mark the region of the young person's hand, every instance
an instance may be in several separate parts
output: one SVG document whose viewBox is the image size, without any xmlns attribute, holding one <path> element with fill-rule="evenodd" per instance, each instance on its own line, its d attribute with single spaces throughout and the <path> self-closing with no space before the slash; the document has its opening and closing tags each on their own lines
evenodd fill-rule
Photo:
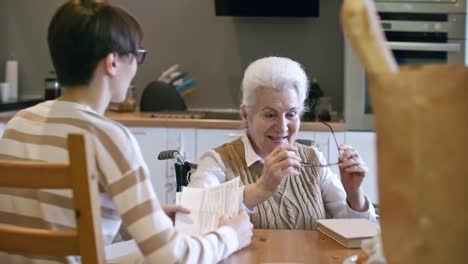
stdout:
<svg viewBox="0 0 468 264">
<path fill-rule="evenodd" d="M 232 227 L 236 231 L 239 244 L 239 249 L 243 248 L 249 245 L 251 242 L 253 234 L 253 226 L 247 213 L 243 210 L 241 210 L 238 215 L 230 218 L 224 217 L 226 216 L 221 217 L 220 222 L 220 226 L 227 225 Z"/>
<path fill-rule="evenodd" d="M 166 205 L 162 206 L 162 208 L 166 215 L 168 215 L 171 219 L 174 224 L 175 218 L 175 214 L 178 213 L 190 214 L 190 210 L 180 205 Z"/>
</svg>

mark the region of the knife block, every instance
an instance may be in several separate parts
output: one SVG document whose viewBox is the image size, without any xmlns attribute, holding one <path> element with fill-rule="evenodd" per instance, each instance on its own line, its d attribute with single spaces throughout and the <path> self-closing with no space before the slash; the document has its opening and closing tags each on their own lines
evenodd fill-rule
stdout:
<svg viewBox="0 0 468 264">
<path fill-rule="evenodd" d="M 143 112 L 173 111 L 183 111 L 187 110 L 186 104 L 182 98 L 176 90 L 175 86 L 159 81 L 153 81 L 146 86 L 142 94 L 140 102 L 140 111 Z"/>
<path fill-rule="evenodd" d="M 384 250 L 388 263 L 464 263 L 468 257 L 467 243 L 468 239 L 468 212 L 466 208 L 468 201 L 468 153 L 468 69 L 461 65 L 426 65 L 424 66 L 404 66 L 396 73 L 369 75 L 371 100 L 374 108 L 377 137 L 377 153 L 382 235 Z"/>
</svg>

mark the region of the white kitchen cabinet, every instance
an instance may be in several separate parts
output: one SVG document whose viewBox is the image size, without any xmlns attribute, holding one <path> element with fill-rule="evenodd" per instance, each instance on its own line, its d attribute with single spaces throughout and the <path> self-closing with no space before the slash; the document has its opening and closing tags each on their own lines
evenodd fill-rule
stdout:
<svg viewBox="0 0 468 264">
<path fill-rule="evenodd" d="M 133 134 L 138 142 L 144 159 L 149 169 L 154 189 L 161 204 L 166 204 L 166 184 L 167 166 L 165 161 L 160 161 L 156 158 L 160 152 L 167 149 L 167 128 L 135 127 L 129 127 L 129 129 Z"/>
<path fill-rule="evenodd" d="M 337 162 L 339 154 L 336 145 L 335 141 L 331 132 L 327 132 L 299 131 L 297 138 L 300 139 L 306 139 L 313 140 L 317 143 L 327 162 L 328 163 L 333 163 Z M 344 132 L 334 132 L 337 139 L 338 145 L 344 144 Z M 339 173 L 338 166 L 331 166 L 331 170 L 335 172 L 335 173 Z"/>
<path fill-rule="evenodd" d="M 242 129 L 197 129 L 196 134 L 196 159 L 199 160 L 202 155 L 207 151 L 215 147 L 219 146 L 223 144 L 231 141 L 237 138 L 242 135 L 243 131 Z"/>
<path fill-rule="evenodd" d="M 243 134 L 243 130 L 239 129 L 196 129 L 196 161 L 208 150 L 223 144 L 229 142 Z M 336 162 L 338 159 L 338 154 L 334 140 L 331 132 L 298 131 L 297 139 L 306 139 L 313 140 L 318 143 L 323 154 L 326 160 L 330 162 Z M 336 132 L 335 134 L 339 145 L 344 143 L 344 132 Z M 338 173 L 338 167 L 333 165 L 332 170 Z"/>
<path fill-rule="evenodd" d="M 377 175 L 376 142 L 375 132 L 345 132 L 345 143 L 355 148 L 359 153 L 362 159 L 365 161 L 369 168 L 368 174 L 365 178 L 363 184 L 363 189 L 365 193 L 372 203 L 378 204 L 378 188 Z"/>
<path fill-rule="evenodd" d="M 336 142 L 335 141 L 331 132 L 330 132 L 328 136 L 329 137 L 329 141 L 328 148 L 329 146 L 328 157 L 328 162 L 333 163 L 337 162 L 339 157 L 340 153 L 337 147 L 337 143 L 339 147 L 341 144 L 345 144 L 345 132 L 335 132 Z M 339 169 L 337 165 L 335 165 L 330 167 L 332 171 L 338 175 L 339 175 Z"/>
<path fill-rule="evenodd" d="M 365 161 L 369 168 L 369 172 L 363 183 L 363 189 L 366 194 L 372 203 L 378 203 L 377 174 L 375 133 L 371 132 L 335 132 L 336 140 L 337 138 L 338 145 L 345 144 L 354 147 L 360 154 L 363 160 Z M 318 143 L 323 154 L 328 163 L 336 163 L 340 154 L 336 146 L 333 136 L 331 132 L 300 131 L 297 138 L 302 139 L 311 139 Z M 330 166 L 331 170 L 339 176 L 339 170 L 338 166 Z"/>
<path fill-rule="evenodd" d="M 163 161 L 157 160 L 157 155 L 164 150 L 174 149 L 179 151 L 183 155 L 186 160 L 197 163 L 201 155 L 210 149 L 231 141 L 242 135 L 243 129 L 207 129 L 185 128 L 162 128 L 140 127 L 130 127 L 130 129 L 135 136 L 140 145 L 142 153 L 151 173 L 151 178 L 159 199 L 162 204 L 173 203 L 175 198 L 175 177 L 174 164 L 175 160 Z M 357 149 L 369 168 L 369 175 L 364 179 L 363 188 L 366 194 L 373 203 L 378 203 L 377 182 L 377 171 L 375 143 L 375 134 L 372 132 L 335 132 L 336 137 L 339 145 L 344 144 L 350 145 Z M 302 139 L 310 139 L 317 142 L 327 161 L 332 163 L 338 160 L 339 153 L 331 132 L 299 131 L 297 138 Z M 330 168 L 339 176 L 339 170 L 337 165 Z M 2 127 L 0 122 L 0 133 Z"/>
</svg>

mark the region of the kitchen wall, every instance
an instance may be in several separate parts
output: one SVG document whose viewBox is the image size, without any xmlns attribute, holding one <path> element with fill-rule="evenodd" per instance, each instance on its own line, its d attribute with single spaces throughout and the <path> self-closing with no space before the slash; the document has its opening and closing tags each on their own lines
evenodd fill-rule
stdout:
<svg viewBox="0 0 468 264">
<path fill-rule="evenodd" d="M 6 49 L 1 46 L 0 52 L 1 72 L 0 76 L 4 81 L 4 77 L 5 60 L 10 59 L 18 60 L 19 64 L 18 70 L 20 95 L 25 96 L 38 95 L 43 96 L 44 78 L 48 72 L 53 69 L 49 55 L 47 45 L 47 30 L 48 24 L 56 8 L 65 1 L 53 0 L 40 1 L 20 0 L 1 0 L 0 9 L 5 13 L 6 23 L 2 23 L 0 38 L 0 45 L 6 45 Z"/>
<path fill-rule="evenodd" d="M 237 108 L 240 101 L 239 86 L 243 71 L 250 62 L 260 57 L 272 55 L 291 57 L 304 65 L 308 75 L 317 77 L 325 93 L 333 97 L 333 104 L 338 111 L 342 111 L 343 91 L 343 40 L 338 17 L 341 0 L 321 0 L 320 18 L 262 18 L 216 17 L 214 13 L 214 0 L 192 0 L 162 1 L 140 0 L 136 1 L 124 0 L 114 0 L 112 2 L 127 8 L 141 23 L 145 33 L 144 45 L 149 51 L 146 62 L 140 67 L 135 80 L 139 92 L 165 69 L 173 64 L 177 63 L 198 78 L 197 91 L 185 98 L 189 107 L 215 108 Z M 20 61 L 20 88 L 24 94 L 42 94 L 43 79 L 52 67 L 48 52 L 46 41 L 47 26 L 55 9 L 65 1 L 53 0 L 41 1 L 19 0 L 1 0 L 0 10 L 7 10 L 7 23 L 0 23 L 0 58 L 3 62 L 7 56 L 13 56 Z"/>
<path fill-rule="evenodd" d="M 0 82 L 4 81 L 5 77 L 5 63 L 3 63 L 7 58 L 6 59 L 7 45 L 8 37 L 7 33 L 8 31 L 7 20 L 8 22 L 7 15 L 7 2 L 3 1 L 0 1 Z"/>
</svg>

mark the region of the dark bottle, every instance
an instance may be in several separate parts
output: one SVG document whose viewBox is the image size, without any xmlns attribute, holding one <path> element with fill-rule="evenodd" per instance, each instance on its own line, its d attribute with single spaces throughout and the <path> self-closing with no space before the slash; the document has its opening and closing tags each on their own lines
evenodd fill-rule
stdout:
<svg viewBox="0 0 468 264">
<path fill-rule="evenodd" d="M 312 82 L 310 83 L 308 96 L 306 99 L 305 104 L 306 108 L 303 115 L 303 120 L 306 121 L 312 121 L 316 120 L 316 108 L 319 98 L 323 96 L 323 92 L 316 78 L 313 78 Z"/>
<path fill-rule="evenodd" d="M 320 97 L 317 102 L 317 103 L 315 107 L 315 111 L 317 116 L 316 120 L 320 121 L 324 121 L 326 122 L 331 121 L 331 115 L 332 107 L 331 98 L 329 97 Z"/>
<path fill-rule="evenodd" d="M 61 90 L 60 85 L 55 75 L 55 72 L 51 71 L 48 76 L 44 79 L 45 91 L 45 97 L 44 95 L 45 100 L 52 100 L 60 96 L 61 94 Z"/>
</svg>

